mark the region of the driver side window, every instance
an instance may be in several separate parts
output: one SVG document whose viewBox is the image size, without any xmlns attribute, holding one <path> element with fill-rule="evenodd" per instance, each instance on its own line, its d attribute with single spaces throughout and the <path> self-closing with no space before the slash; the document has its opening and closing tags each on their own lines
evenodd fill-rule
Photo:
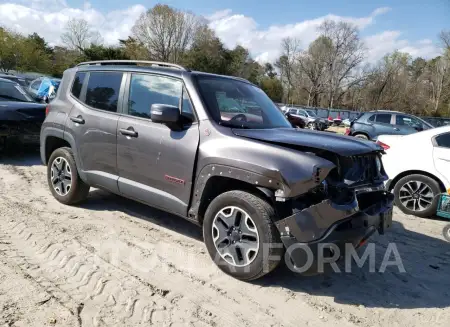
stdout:
<svg viewBox="0 0 450 327">
<path fill-rule="evenodd" d="M 413 117 L 404 115 L 397 115 L 396 118 L 396 125 L 406 126 L 413 127 L 417 126 L 422 127 L 423 127 L 423 124 L 418 120 Z"/>
<path fill-rule="evenodd" d="M 128 107 L 128 115 L 150 119 L 150 109 L 153 104 L 161 104 L 172 105 L 180 108 L 181 99 L 182 97 L 182 82 L 176 79 L 163 76 L 139 74 L 132 74 L 130 84 Z M 183 110 L 193 110 L 188 108 L 183 98 Z"/>
</svg>

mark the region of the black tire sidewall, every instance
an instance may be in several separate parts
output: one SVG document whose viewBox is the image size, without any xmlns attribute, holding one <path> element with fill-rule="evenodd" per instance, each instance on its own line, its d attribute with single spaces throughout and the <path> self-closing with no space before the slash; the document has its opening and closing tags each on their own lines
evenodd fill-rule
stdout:
<svg viewBox="0 0 450 327">
<path fill-rule="evenodd" d="M 211 202 L 205 214 L 205 218 L 203 224 L 203 231 L 204 241 L 211 257 L 215 263 L 221 270 L 230 275 L 241 280 L 251 280 L 262 274 L 263 269 L 268 265 L 264 263 L 264 244 L 268 244 L 281 243 L 279 236 L 270 232 L 270 227 L 266 218 L 262 216 L 268 213 L 256 208 L 243 197 L 237 197 L 235 192 L 228 192 L 220 195 Z M 230 206 L 234 206 L 240 208 L 250 215 L 256 226 L 259 238 L 259 248 L 255 259 L 248 265 L 244 267 L 236 267 L 229 264 L 220 256 L 216 249 L 212 235 L 212 226 L 214 218 L 218 212 L 224 208 Z M 239 192 L 244 194 L 254 196 L 245 192 Z"/>
<path fill-rule="evenodd" d="M 50 190 L 53 196 L 60 202 L 66 204 L 73 204 L 78 203 L 81 199 L 82 195 L 84 195 L 86 186 L 81 184 L 84 184 L 79 177 L 76 164 L 71 150 L 67 148 L 59 148 L 52 153 L 48 161 L 47 168 L 47 179 Z M 70 189 L 67 195 L 63 196 L 59 195 L 55 190 L 52 184 L 51 179 L 51 167 L 54 160 L 59 157 L 64 158 L 69 164 L 72 174 L 72 184 Z"/>
<path fill-rule="evenodd" d="M 394 200 L 397 207 L 403 212 L 407 214 L 425 218 L 432 216 L 436 213 L 438 202 L 439 197 L 437 196 L 441 193 L 439 185 L 437 181 L 427 176 L 418 174 L 409 175 L 402 178 L 396 183 L 393 190 L 394 196 Z M 399 193 L 402 186 L 408 182 L 413 180 L 422 182 L 429 186 L 434 193 L 434 197 L 432 205 L 427 209 L 423 211 L 413 211 L 405 207 L 401 202 L 399 198 Z"/>
</svg>

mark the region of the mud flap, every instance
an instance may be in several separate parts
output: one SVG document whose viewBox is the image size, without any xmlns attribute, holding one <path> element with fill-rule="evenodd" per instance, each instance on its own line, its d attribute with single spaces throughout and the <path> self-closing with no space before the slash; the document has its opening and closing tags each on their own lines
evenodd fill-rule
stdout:
<svg viewBox="0 0 450 327">
<path fill-rule="evenodd" d="M 390 209 L 380 214 L 380 224 L 378 229 L 379 233 L 379 234 L 383 235 L 387 229 L 391 227 L 392 226 L 393 216 L 393 210 L 391 207 Z"/>
</svg>

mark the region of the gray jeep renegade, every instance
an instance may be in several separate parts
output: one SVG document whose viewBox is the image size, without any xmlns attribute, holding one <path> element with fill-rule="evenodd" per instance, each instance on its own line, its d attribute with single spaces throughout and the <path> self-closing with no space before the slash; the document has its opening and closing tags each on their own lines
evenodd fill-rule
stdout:
<svg viewBox="0 0 450 327">
<path fill-rule="evenodd" d="M 242 280 L 254 280 L 273 270 L 284 257 L 289 266 L 300 270 L 306 263 L 319 262 L 318 258 L 336 259 L 336 248 L 343 249 L 348 242 L 359 247 L 377 230 L 381 235 L 392 222 L 392 195 L 386 192 L 383 183 L 387 178 L 380 159 L 383 149 L 374 143 L 324 132 L 294 129 L 281 112 L 260 88 L 243 79 L 191 71 L 175 64 L 137 61 L 102 61 L 83 63 L 65 71 L 57 96 L 49 105 L 40 135 L 42 160 L 47 166 L 49 188 L 55 198 L 62 203 L 73 205 L 87 198 L 90 187 L 100 188 L 144 203 L 182 217 L 202 226 L 205 243 L 211 257 L 224 272 Z"/>
</svg>

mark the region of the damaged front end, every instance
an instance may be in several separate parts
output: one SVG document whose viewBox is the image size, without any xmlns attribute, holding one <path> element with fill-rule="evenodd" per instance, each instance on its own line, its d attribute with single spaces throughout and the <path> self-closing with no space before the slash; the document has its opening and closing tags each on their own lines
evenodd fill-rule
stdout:
<svg viewBox="0 0 450 327">
<path fill-rule="evenodd" d="M 349 156 L 341 156 L 331 153 L 320 153 L 321 157 L 333 162 L 336 166 L 318 186 L 308 192 L 287 200 L 278 206 L 290 206 L 292 214 L 282 217 L 275 223 L 281 235 L 281 239 L 289 253 L 293 263 L 297 268 L 305 265 L 308 259 L 307 253 L 301 249 L 290 251 L 291 246 L 301 244 L 308 247 L 315 256 L 318 252 L 321 244 L 333 244 L 343 249 L 348 242 L 356 248 L 363 244 L 376 230 L 382 235 L 392 222 L 392 209 L 393 195 L 385 191 L 384 182 L 387 178 L 380 159 L 381 152 L 377 151 L 368 154 Z"/>
</svg>

